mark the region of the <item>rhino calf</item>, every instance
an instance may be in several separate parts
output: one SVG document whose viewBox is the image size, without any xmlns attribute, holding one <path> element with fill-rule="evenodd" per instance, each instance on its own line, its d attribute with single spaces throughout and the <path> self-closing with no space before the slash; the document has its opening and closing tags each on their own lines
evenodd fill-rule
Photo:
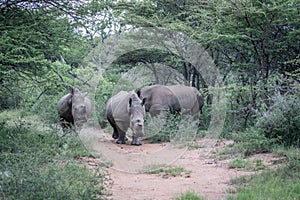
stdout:
<svg viewBox="0 0 300 200">
<path fill-rule="evenodd" d="M 137 138 L 144 135 L 144 120 L 146 116 L 144 104 L 144 99 L 143 101 L 138 97 L 136 93 L 132 91 L 133 92 L 120 91 L 119 93 L 111 97 L 108 101 L 106 107 L 106 117 L 110 124 L 113 128 L 112 138 L 117 139 L 116 144 L 126 144 L 126 132 L 130 126 L 132 132 L 132 140 L 131 145 L 141 145 L 141 143 Z"/>
<path fill-rule="evenodd" d="M 71 127 L 73 125 L 80 126 L 83 124 L 82 123 L 86 122 L 91 113 L 92 103 L 92 102 L 87 96 L 87 94 L 83 94 L 76 88 L 72 87 L 70 93 L 67 94 L 62 97 L 59 101 L 57 105 L 57 110 L 60 118 L 63 123 L 63 128 Z"/>
</svg>

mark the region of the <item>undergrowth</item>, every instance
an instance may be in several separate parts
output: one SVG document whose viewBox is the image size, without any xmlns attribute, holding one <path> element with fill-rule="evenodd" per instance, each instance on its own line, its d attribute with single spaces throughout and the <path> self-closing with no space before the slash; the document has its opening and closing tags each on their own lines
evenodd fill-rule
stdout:
<svg viewBox="0 0 300 200">
<path fill-rule="evenodd" d="M 83 164 L 76 159 L 82 156 L 90 156 L 89 152 L 85 149 L 79 138 L 74 135 L 66 137 L 59 137 L 55 131 L 43 131 L 37 130 L 29 125 L 23 120 L 16 120 L 14 123 L 1 120 L 0 135 L 0 199 L 99 199 L 102 195 L 104 190 L 102 185 L 104 174 L 97 169 L 92 172 Z M 0 119 L 5 119 L 1 114 Z"/>
<path fill-rule="evenodd" d="M 232 182 L 239 185 L 236 194 L 228 197 L 229 200 L 246 200 L 250 199 L 254 200 L 269 199 L 279 199 L 277 200 L 286 199 L 300 199 L 300 172 L 292 170 L 288 167 L 283 167 L 275 170 L 269 171 L 264 172 L 258 175 L 254 176 L 250 178 L 239 178 L 239 180 L 235 180 Z"/>
<path fill-rule="evenodd" d="M 266 170 L 256 175 L 240 177 L 231 181 L 237 187 L 236 191 L 229 193 L 236 193 L 228 197 L 229 200 L 245 200 L 251 199 L 255 200 L 268 199 L 279 199 L 277 200 L 286 199 L 300 199 L 300 149 L 291 147 L 287 148 L 284 145 L 282 146 L 275 145 L 276 142 L 256 134 L 249 136 L 250 132 L 246 134 L 233 137 L 237 140 L 237 146 L 244 155 L 251 155 L 255 153 L 270 152 L 279 157 L 275 164 L 280 164 L 280 167 L 273 169 Z M 229 167 L 234 168 L 243 168 L 253 170 L 265 169 L 265 168 L 261 161 L 257 159 L 254 165 L 250 163 L 248 159 L 236 159 L 229 163 Z M 241 137 L 245 135 L 245 139 Z"/>
<path fill-rule="evenodd" d="M 205 199 L 194 192 L 192 191 L 186 191 L 186 192 L 181 194 L 181 195 L 176 197 L 175 199 L 178 200 L 203 200 Z"/>
</svg>

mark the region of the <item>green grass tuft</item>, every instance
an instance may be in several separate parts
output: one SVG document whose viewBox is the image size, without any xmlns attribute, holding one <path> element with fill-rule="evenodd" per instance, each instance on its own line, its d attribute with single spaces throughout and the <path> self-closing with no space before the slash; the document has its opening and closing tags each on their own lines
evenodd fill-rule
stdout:
<svg viewBox="0 0 300 200">
<path fill-rule="evenodd" d="M 255 159 L 252 164 L 251 161 L 247 159 L 242 159 L 238 158 L 229 162 L 228 165 L 229 168 L 239 168 L 249 170 L 256 170 L 254 171 L 265 169 L 266 167 L 262 162 L 262 160 L 260 159 Z"/>
<path fill-rule="evenodd" d="M 196 194 L 196 193 L 192 191 L 188 191 L 175 198 L 177 200 L 204 200 L 204 198 Z"/>
<path fill-rule="evenodd" d="M 179 167 L 168 167 L 161 165 L 150 165 L 152 166 L 147 166 L 143 171 L 143 173 L 152 174 L 162 174 L 171 176 L 175 177 L 180 175 L 184 173 L 186 177 L 189 177 L 191 172 L 184 169 L 185 168 Z"/>
</svg>

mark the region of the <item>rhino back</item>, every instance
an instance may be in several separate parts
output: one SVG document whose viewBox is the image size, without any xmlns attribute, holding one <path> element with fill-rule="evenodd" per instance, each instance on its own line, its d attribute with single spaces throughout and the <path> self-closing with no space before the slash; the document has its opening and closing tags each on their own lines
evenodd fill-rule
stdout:
<svg viewBox="0 0 300 200">
<path fill-rule="evenodd" d="M 119 128 L 125 132 L 126 132 L 129 126 L 130 121 L 129 114 L 127 108 L 130 96 L 130 93 L 123 91 L 121 91 L 115 95 L 108 100 L 106 108 L 106 113 L 107 117 L 112 117 L 114 121 Z"/>
<path fill-rule="evenodd" d="M 180 103 L 181 108 L 183 113 L 192 112 L 193 114 L 199 111 L 199 108 L 198 97 L 200 94 L 196 88 L 188 86 L 178 85 L 173 85 L 171 86 L 167 86 L 177 97 Z"/>
<path fill-rule="evenodd" d="M 61 118 L 67 121 L 67 122 L 74 123 L 74 120 L 72 114 L 72 107 L 70 103 L 69 103 L 72 97 L 72 96 L 70 93 L 65 95 L 59 100 L 57 107 L 57 110 L 60 117 Z"/>
<path fill-rule="evenodd" d="M 154 113 L 156 108 L 156 107 L 160 109 L 169 110 L 173 113 L 178 112 L 180 112 L 181 108 L 180 109 L 180 104 L 177 97 L 176 96 L 170 89 L 165 86 L 161 85 L 154 85 L 152 86 L 147 86 L 141 90 L 141 96 L 146 98 L 146 107 L 150 107 L 155 106 L 155 107 L 151 109 Z"/>
</svg>

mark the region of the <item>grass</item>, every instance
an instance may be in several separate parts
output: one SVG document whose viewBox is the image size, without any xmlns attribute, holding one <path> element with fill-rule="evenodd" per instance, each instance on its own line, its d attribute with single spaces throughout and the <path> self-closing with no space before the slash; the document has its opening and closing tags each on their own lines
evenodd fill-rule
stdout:
<svg viewBox="0 0 300 200">
<path fill-rule="evenodd" d="M 232 183 L 238 184 L 239 186 L 237 190 L 237 194 L 229 196 L 228 200 L 245 200 L 251 199 L 255 200 L 268 199 L 272 200 L 291 199 L 300 199 L 300 172 L 291 170 L 287 167 L 283 167 L 273 171 L 263 172 L 262 174 L 254 176 L 249 179 L 244 178 L 242 179 L 236 180 Z"/>
<path fill-rule="evenodd" d="M 245 159 L 235 159 L 233 160 L 228 163 L 228 167 L 231 168 L 243 168 L 249 170 L 252 168 L 250 161 Z"/>
<path fill-rule="evenodd" d="M 185 174 L 186 177 L 190 177 L 190 171 L 188 171 L 181 167 L 167 167 L 163 165 L 149 165 L 151 166 L 147 166 L 145 170 L 143 170 L 143 173 L 152 174 L 161 174 L 175 177 L 180 175 Z"/>
<path fill-rule="evenodd" d="M 196 194 L 195 192 L 191 191 L 186 191 L 186 192 L 175 198 L 175 200 L 204 200 L 204 198 Z"/>
<path fill-rule="evenodd" d="M 54 130 L 41 131 L 36 129 L 35 125 L 27 122 L 38 117 L 32 116 L 23 121 L 20 117 L 20 113 L 12 112 L 0 113 L 0 183 L 1 187 L 0 194 L 0 199 L 100 199 L 104 191 L 102 182 L 104 178 L 104 174 L 100 169 L 90 170 L 83 164 L 77 161 L 77 157 L 90 156 L 90 154 L 84 147 L 79 138 L 75 136 L 63 137 L 59 137 Z"/>
<path fill-rule="evenodd" d="M 229 162 L 228 165 L 229 168 L 242 168 L 248 170 L 255 170 L 253 171 L 261 170 L 266 168 L 267 167 L 263 164 L 261 159 L 255 159 L 252 164 L 251 161 L 247 159 L 242 159 L 238 158 Z"/>
<path fill-rule="evenodd" d="M 246 200 L 251 199 L 255 200 L 268 199 L 273 199 L 277 200 L 286 199 L 300 199 L 300 148 L 294 148 L 278 147 L 276 148 L 272 148 L 274 154 L 282 158 L 274 164 L 281 164 L 281 166 L 277 168 L 271 170 L 267 170 L 255 175 L 249 176 L 244 176 L 231 180 L 232 184 L 236 185 L 236 189 L 228 192 L 231 193 L 236 193 L 226 198 L 229 200 Z M 265 167 L 260 159 L 256 159 L 251 162 L 249 160 L 240 158 L 233 160 L 229 165 L 234 168 L 249 168 L 252 170 L 256 170 L 265 169 Z M 249 141 L 244 141 L 238 144 L 242 147 L 244 142 L 245 142 L 248 149 L 249 145 Z M 249 162 L 252 166 L 250 168 Z M 255 144 L 253 147 L 257 147 Z"/>
</svg>

